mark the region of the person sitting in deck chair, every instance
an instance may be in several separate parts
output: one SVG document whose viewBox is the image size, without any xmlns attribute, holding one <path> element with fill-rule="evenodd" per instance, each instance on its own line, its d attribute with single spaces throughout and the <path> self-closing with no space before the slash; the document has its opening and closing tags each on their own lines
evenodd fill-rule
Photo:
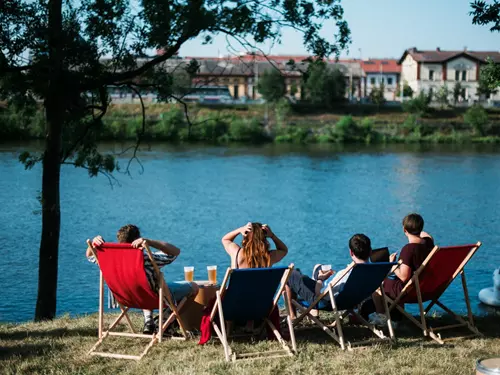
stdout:
<svg viewBox="0 0 500 375">
<path fill-rule="evenodd" d="M 270 267 L 284 258 L 288 252 L 287 246 L 275 235 L 267 224 L 253 223 L 248 222 L 245 226 L 236 229 L 226 234 L 222 239 L 222 243 L 224 248 L 231 258 L 231 267 L 236 269 L 253 268 L 259 268 Z M 240 246 L 234 242 L 235 238 L 240 234 L 243 236 L 242 245 Z M 267 238 L 271 238 L 276 246 L 276 250 L 270 250 L 270 245 Z"/>
<path fill-rule="evenodd" d="M 302 274 L 297 270 L 292 271 L 286 287 L 289 295 L 297 296 L 303 301 L 310 305 L 314 302 L 317 297 L 324 291 L 333 280 L 336 283 L 333 289 L 334 296 L 342 290 L 344 285 L 348 278 L 350 273 L 345 269 L 341 270 L 334 275 L 334 271 L 322 271 L 320 263 L 313 268 L 313 279 L 307 276 Z M 349 241 L 349 249 L 350 255 L 354 263 L 369 263 L 372 249 L 370 240 L 365 234 L 354 234 Z M 330 306 L 330 297 L 327 295 L 322 299 L 323 305 Z M 292 319 L 296 318 L 295 313 L 295 309 L 290 305 Z"/>
<path fill-rule="evenodd" d="M 132 224 L 128 224 L 120 228 L 117 233 L 117 239 L 119 243 L 129 243 L 136 248 L 142 248 L 144 243 L 161 251 L 152 253 L 154 261 L 160 268 L 173 262 L 180 253 L 180 249 L 173 245 L 166 242 L 142 238 L 138 227 Z M 167 285 L 176 303 L 189 295 L 192 299 L 197 295 L 199 288 L 195 283 L 180 281 L 182 282 L 167 282 Z M 154 274 L 154 269 L 146 251 L 144 251 L 144 267 L 148 281 L 152 289 L 157 292 L 158 288 Z M 151 334 L 155 332 L 156 327 L 151 310 L 143 310 L 144 318 L 144 323 L 143 334 Z M 98 235 L 93 239 L 92 244 L 97 247 L 105 242 L 102 236 Z M 87 247 L 86 255 L 88 260 L 93 263 L 97 262 L 92 253 L 91 249 Z"/>
<path fill-rule="evenodd" d="M 402 221 L 404 233 L 409 242 L 402 248 L 398 260 L 402 262 L 384 282 L 384 290 L 386 295 L 392 299 L 396 299 L 399 295 L 406 284 L 412 277 L 415 271 L 418 269 L 434 247 L 434 241 L 431 235 L 423 231 L 424 225 L 424 220 L 420 214 L 412 213 L 404 217 Z M 376 291 L 373 296 L 373 300 L 377 314 L 371 315 L 371 323 L 382 326 L 387 318 L 384 314 L 384 308 L 380 291 Z M 401 314 L 396 310 L 391 314 L 392 320 L 396 322 L 401 320 Z M 393 253 L 390 257 L 391 262 L 395 261 L 397 253 Z"/>
</svg>

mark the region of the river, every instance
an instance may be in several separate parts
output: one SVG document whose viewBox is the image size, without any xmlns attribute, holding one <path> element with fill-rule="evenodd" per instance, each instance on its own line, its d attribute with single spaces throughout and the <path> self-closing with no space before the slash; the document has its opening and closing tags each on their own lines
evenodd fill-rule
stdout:
<svg viewBox="0 0 500 375">
<path fill-rule="evenodd" d="M 116 231 L 122 224 L 133 223 L 140 227 L 144 237 L 169 241 L 181 248 L 182 253 L 174 263 L 163 269 L 168 280 L 182 279 L 184 266 L 194 266 L 196 279 L 206 279 L 206 265 L 219 265 L 219 278 L 230 262 L 219 240 L 225 233 L 250 221 L 267 222 L 291 250 L 283 263 L 293 263 L 308 274 L 315 263 L 331 263 L 337 270 L 349 262 L 347 242 L 353 233 L 366 233 L 375 247 L 387 246 L 397 252 L 405 243 L 401 221 L 408 212 L 420 212 L 426 221 L 425 230 L 434 236 L 438 245 L 444 246 L 482 241 L 483 245 L 466 269 L 473 308 L 476 313 L 484 312 L 477 299 L 479 290 L 492 284 L 491 276 L 495 267 L 500 267 L 500 236 L 498 215 L 500 211 L 500 148 L 496 146 L 354 146 L 350 147 L 322 146 L 203 147 L 152 145 L 139 153 L 144 173 L 136 162 L 132 164 L 131 175 L 115 174 L 119 184 L 112 187 L 106 177 L 89 178 L 85 170 L 63 165 L 61 187 L 62 216 L 57 313 L 83 314 L 98 311 L 98 269 L 85 258 L 85 240 L 99 233 L 109 240 L 114 240 Z M 0 321 L 25 321 L 33 318 L 37 289 L 37 261 L 41 227 L 40 205 L 37 198 L 41 187 L 41 166 L 27 172 L 17 159 L 20 151 L 40 149 L 38 144 L 2 144 L 0 148 L 0 242 L 3 248 L 0 264 Z M 461 312 L 465 309 L 458 279 L 443 300 Z M 120 150 L 121 145 L 106 145 L 106 149 Z M 124 167 L 127 158 L 119 160 Z"/>
</svg>

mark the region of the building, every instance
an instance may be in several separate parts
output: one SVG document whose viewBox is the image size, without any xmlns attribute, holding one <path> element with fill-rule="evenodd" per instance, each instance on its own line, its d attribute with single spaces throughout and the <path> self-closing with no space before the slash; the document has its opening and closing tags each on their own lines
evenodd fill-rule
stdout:
<svg viewBox="0 0 500 375">
<path fill-rule="evenodd" d="M 490 59 L 496 63 L 500 63 L 500 52 L 496 51 L 470 51 L 466 49 L 459 51 L 445 51 L 438 48 L 435 50 L 419 50 L 416 48 L 410 48 L 404 52 L 398 63 L 401 65 L 401 80 L 408 83 L 415 93 L 423 92 L 430 93 L 435 93 L 445 84 L 451 92 L 458 81 L 461 84 L 464 99 L 469 102 L 480 99 L 477 93 L 480 75 L 480 69 Z M 485 99 L 500 100 L 500 93 L 497 93 L 490 98 Z"/>
<path fill-rule="evenodd" d="M 369 59 L 367 60 L 361 60 L 360 64 L 364 74 L 362 85 L 363 97 L 368 97 L 373 89 L 379 87 L 383 84 L 385 89 L 384 94 L 386 100 L 389 101 L 399 100 L 398 85 L 401 73 L 401 67 L 396 59 Z"/>
<path fill-rule="evenodd" d="M 176 64 L 186 65 L 194 59 L 198 62 L 199 68 L 193 83 L 197 86 L 227 86 L 234 100 L 244 98 L 258 101 L 261 97 L 257 89 L 259 77 L 266 71 L 273 69 L 278 69 L 285 78 L 288 96 L 303 99 L 305 94 L 302 77 L 308 66 L 308 56 L 278 55 L 270 55 L 266 56 L 252 53 L 246 53 L 238 56 L 214 57 L 185 57 Z M 342 61 L 328 60 L 328 65 L 333 69 L 339 69 L 346 78 L 347 87 L 353 87 L 353 97 L 362 97 L 361 81 L 364 74 L 358 61 Z"/>
</svg>

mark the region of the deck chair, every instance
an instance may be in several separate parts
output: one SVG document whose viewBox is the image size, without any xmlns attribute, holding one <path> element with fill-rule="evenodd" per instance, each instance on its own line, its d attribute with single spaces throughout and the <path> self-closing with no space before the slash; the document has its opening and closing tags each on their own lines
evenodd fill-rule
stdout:
<svg viewBox="0 0 500 375">
<path fill-rule="evenodd" d="M 303 301 L 292 300 L 292 304 L 299 310 L 300 314 L 293 322 L 294 327 L 300 323 L 306 316 L 337 342 L 343 350 L 347 349 L 351 350 L 352 346 L 365 344 L 381 341 L 394 340 L 394 334 L 391 322 L 389 317 L 387 324 L 390 337 L 386 337 L 383 332 L 365 320 L 356 310 L 363 301 L 371 297 L 374 292 L 380 287 L 383 293 L 383 282 L 391 269 L 399 263 L 380 262 L 378 263 L 362 263 L 358 264 L 354 263 L 344 270 L 344 274 L 350 273 L 342 291 L 334 297 L 333 288 L 343 277 L 331 281 L 324 292 L 319 295 L 313 303 L 309 305 Z M 343 318 L 349 314 L 353 314 L 361 324 L 370 330 L 376 335 L 375 339 L 352 342 L 346 342 L 343 332 L 342 323 Z M 334 314 L 335 320 L 333 324 L 328 326 L 310 312 L 314 309 L 332 311 Z M 329 294 L 330 299 L 330 303 L 325 302 L 323 298 Z M 389 311 L 387 304 L 385 304 L 387 316 Z"/>
<path fill-rule="evenodd" d="M 210 316 L 210 322 L 223 346 L 226 361 L 241 359 L 253 359 L 261 357 L 272 357 L 293 356 L 296 351 L 296 345 L 293 327 L 288 308 L 288 297 L 284 289 L 293 265 L 287 267 L 260 268 L 246 269 L 228 269 L 219 290 L 216 295 L 216 301 Z M 248 321 L 251 320 L 263 320 L 262 329 L 267 325 L 282 346 L 284 350 L 250 353 L 237 353 L 233 351 L 228 342 L 228 323 L 236 321 Z M 277 309 L 278 299 L 284 295 L 287 314 L 287 319 L 292 346 L 292 350 L 282 337 L 276 327 L 269 318 L 274 309 Z M 218 323 L 216 318 L 218 313 Z"/>
<path fill-rule="evenodd" d="M 145 249 L 153 266 L 157 283 L 160 287 L 158 293 L 154 292 L 149 285 L 144 268 L 144 257 L 142 249 L 135 249 L 129 244 L 105 243 L 98 247 L 94 247 L 88 239 L 87 243 L 97 260 L 100 270 L 99 295 L 99 317 L 98 342 L 90 349 L 89 354 L 98 356 L 127 359 L 140 360 L 151 348 L 156 342 L 162 342 L 163 332 L 177 319 L 182 335 L 181 339 L 186 339 L 187 335 L 179 315 L 179 311 L 185 303 L 186 297 L 176 305 L 159 269 L 152 256 L 150 248 L 145 244 Z M 136 332 L 128 315 L 129 308 L 134 308 L 150 310 L 159 309 L 159 322 L 163 322 L 164 307 L 169 307 L 172 312 L 168 318 L 161 326 L 157 333 L 149 335 Z M 111 336 L 120 336 L 146 339 L 150 341 L 140 355 L 129 355 L 107 352 L 96 351 L 103 343 L 105 339 Z M 115 297 L 121 312 L 117 319 L 111 324 L 107 330 L 104 329 L 104 280 Z M 131 332 L 118 332 L 112 330 L 122 321 L 124 317 Z"/>
<path fill-rule="evenodd" d="M 422 330 L 424 336 L 429 336 L 440 344 L 445 344 L 438 331 L 466 326 L 473 334 L 466 337 L 482 335 L 475 326 L 472 313 L 466 281 L 464 268 L 481 245 L 481 241 L 475 244 L 440 248 L 436 245 L 404 288 L 398 297 L 394 300 L 386 296 L 390 311 L 397 309 L 406 317 Z M 468 314 L 468 322 L 438 300 L 448 287 L 459 274 L 461 277 L 464 296 Z M 428 312 L 435 304 L 454 318 L 460 324 L 447 325 L 435 328 L 429 327 L 426 318 Z M 403 304 L 418 304 L 420 313 L 420 323 L 415 317 L 404 310 Z M 423 302 L 430 302 L 424 310 Z"/>
</svg>

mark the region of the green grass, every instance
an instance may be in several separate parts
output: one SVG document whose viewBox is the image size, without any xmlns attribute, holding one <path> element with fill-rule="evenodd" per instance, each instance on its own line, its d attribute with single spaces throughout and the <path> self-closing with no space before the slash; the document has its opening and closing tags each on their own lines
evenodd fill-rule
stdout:
<svg viewBox="0 0 500 375">
<path fill-rule="evenodd" d="M 442 346 L 420 336 L 418 331 L 407 325 L 398 331 L 398 341 L 395 345 L 380 344 L 344 353 L 336 343 L 320 330 L 312 328 L 297 331 L 298 355 L 294 357 L 225 363 L 221 344 L 215 339 L 203 347 L 197 345 L 197 341 L 166 341 L 157 345 L 139 362 L 87 356 L 87 352 L 97 340 L 97 315 L 78 318 L 62 317 L 51 322 L 14 324 L 0 324 L 0 374 L 7 374 L 151 374 L 278 374 L 367 374 L 371 375 L 438 374 L 473 374 L 477 359 L 497 356 L 500 351 L 500 320 L 498 314 L 476 319 L 477 327 L 485 334 L 484 338 L 457 340 Z M 109 346 L 129 354 L 136 354 L 142 349 L 136 342 L 121 338 L 113 338 Z M 276 342 L 262 341 L 253 346 L 247 342 L 234 342 L 235 350 L 264 350 L 279 347 Z M 345 335 L 359 335 L 358 328 L 345 328 Z M 140 326 L 140 318 L 137 314 L 134 319 Z"/>
</svg>

